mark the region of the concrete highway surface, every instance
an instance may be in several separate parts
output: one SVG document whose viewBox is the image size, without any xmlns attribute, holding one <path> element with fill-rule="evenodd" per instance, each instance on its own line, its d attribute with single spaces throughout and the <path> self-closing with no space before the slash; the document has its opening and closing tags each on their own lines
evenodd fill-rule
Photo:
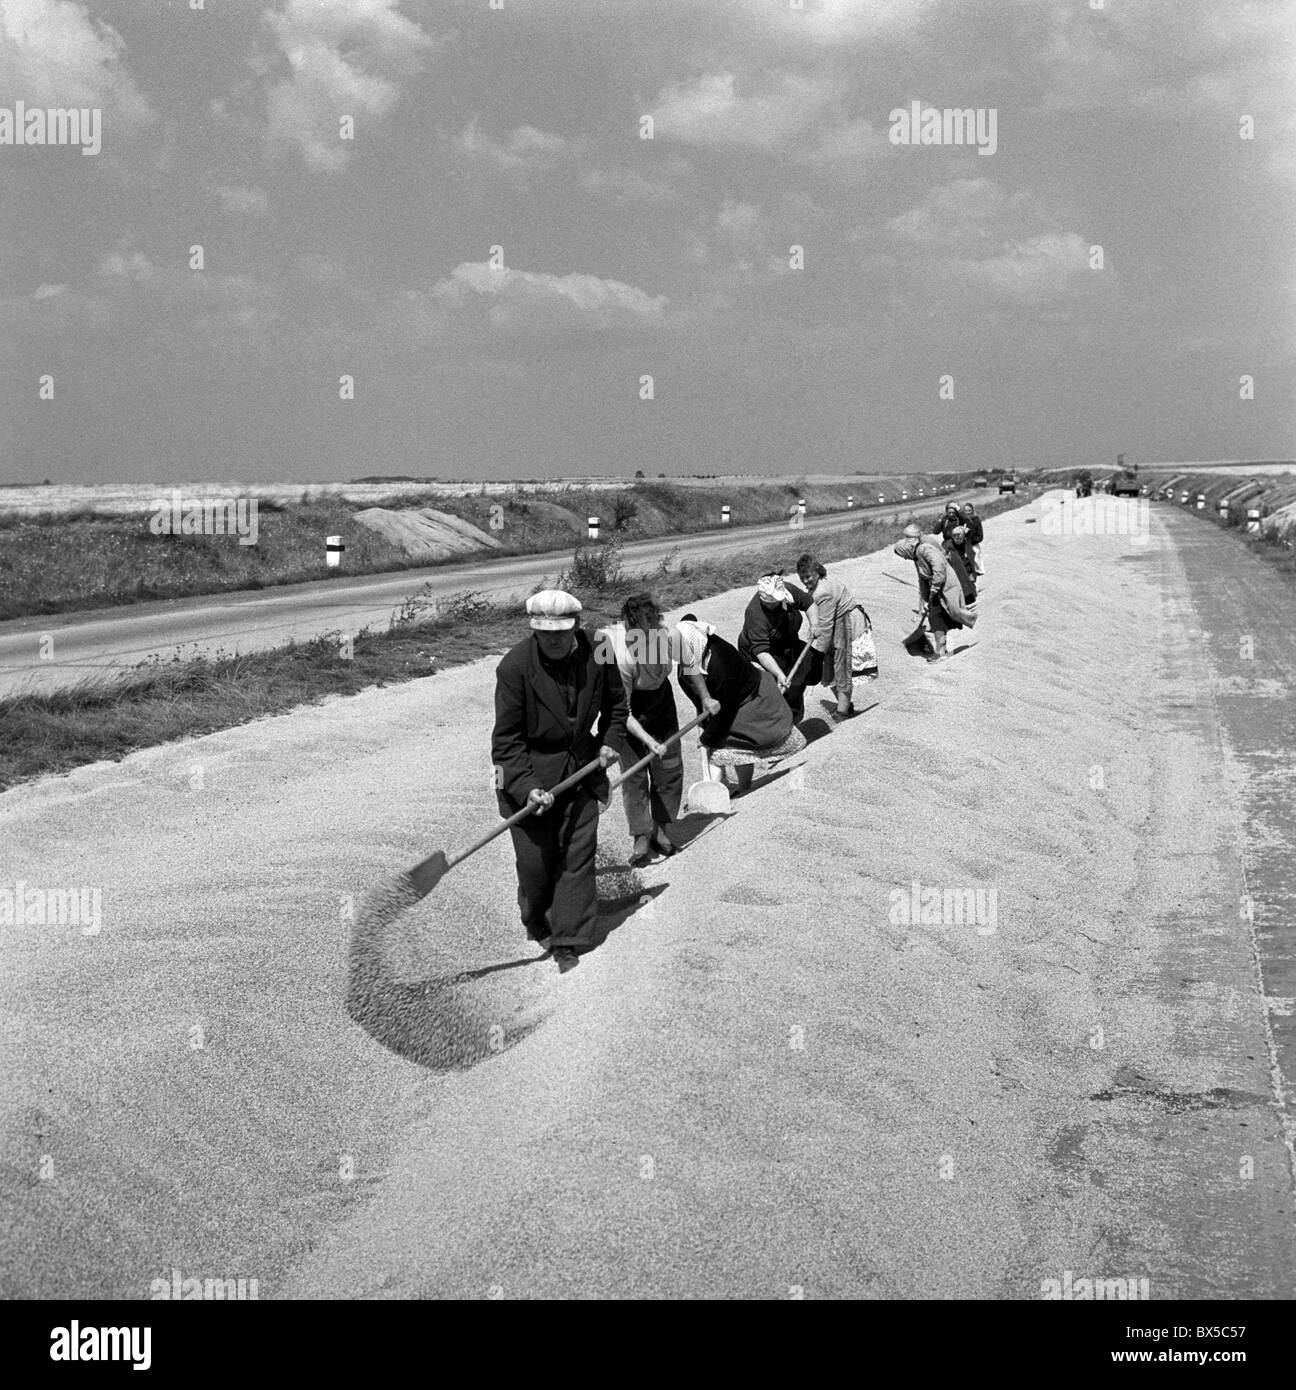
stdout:
<svg viewBox="0 0 1296 1390">
<path fill-rule="evenodd" d="M 1149 536 L 1057 534 L 1038 502 L 988 522 L 980 622 L 938 666 L 908 657 L 898 643 L 913 621 L 912 570 L 887 552 L 833 565 L 873 614 L 882 662 L 855 719 L 829 729 L 813 694 L 807 752 L 736 800 L 730 817 L 683 821 L 684 853 L 634 874 L 618 796 L 600 824 L 603 944 L 564 976 L 522 936 L 507 838 L 465 862 L 390 929 L 367 931 L 356 900 L 367 886 L 494 823 L 489 764 L 493 660 L 82 769 L 0 795 L 5 880 L 48 890 L 100 889 L 102 923 L 2 924 L 4 1038 L 0 1294 L 148 1299 L 156 1279 L 257 1279 L 257 1297 L 802 1297 L 1038 1299 L 1094 1279 L 1105 1297 L 1289 1298 L 1296 1287 L 1292 754 L 1296 644 L 1266 563 L 1201 519 L 1154 506 Z M 751 589 L 694 605 L 732 637 Z M 687 738 L 686 781 L 700 775 L 696 742 Z M 1099 516 L 1139 503 L 1096 499 Z"/>
<path fill-rule="evenodd" d="M 364 627 L 384 628 L 404 599 L 425 587 L 436 598 L 474 589 L 496 597 L 529 594 L 541 578 L 554 578 L 571 563 L 572 547 L 540 555 L 487 560 L 145 603 L 101 610 L 24 618 L 0 623 L 0 697 L 26 690 L 48 690 L 89 678 L 110 677 L 151 658 L 250 651 L 308 639 L 333 630 L 353 634 Z M 864 519 L 895 519 L 944 507 L 946 500 L 978 500 L 992 495 L 984 489 L 946 493 L 902 505 L 871 506 L 821 517 L 808 516 L 795 532 L 784 522 L 633 542 L 623 547 L 626 569 L 650 571 L 673 550 L 682 558 L 712 558 L 780 541 L 781 553 L 793 549 L 797 539 L 846 529 Z M 42 656 L 42 638 L 51 637 L 50 656 Z"/>
</svg>

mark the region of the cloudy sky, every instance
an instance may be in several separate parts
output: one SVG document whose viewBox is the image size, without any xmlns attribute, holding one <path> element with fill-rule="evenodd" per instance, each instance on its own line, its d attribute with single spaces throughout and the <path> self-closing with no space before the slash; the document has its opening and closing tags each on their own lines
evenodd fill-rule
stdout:
<svg viewBox="0 0 1296 1390">
<path fill-rule="evenodd" d="M 1135 460 L 1293 456 L 1296 5 L 1260 0 L 932 0 L 630 0 L 456 0 L 203 0 L 0 0 L 0 105 L 100 107 L 103 150 L 0 145 L 0 480 L 336 479 L 384 472 L 460 478 L 585 474 L 837 471 L 1109 463 L 1119 449 Z M 889 112 L 913 104 L 996 111 L 996 150 L 890 143 Z"/>
</svg>

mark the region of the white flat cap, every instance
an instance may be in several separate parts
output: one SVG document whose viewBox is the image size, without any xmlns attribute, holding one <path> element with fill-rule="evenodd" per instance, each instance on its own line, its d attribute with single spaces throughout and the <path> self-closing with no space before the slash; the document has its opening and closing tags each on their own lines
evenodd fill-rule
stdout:
<svg viewBox="0 0 1296 1390">
<path fill-rule="evenodd" d="M 580 601 L 569 593 L 556 589 L 541 590 L 527 599 L 526 608 L 530 616 L 530 626 L 535 629 L 546 630 L 568 630 L 573 628 L 582 609 Z"/>
</svg>

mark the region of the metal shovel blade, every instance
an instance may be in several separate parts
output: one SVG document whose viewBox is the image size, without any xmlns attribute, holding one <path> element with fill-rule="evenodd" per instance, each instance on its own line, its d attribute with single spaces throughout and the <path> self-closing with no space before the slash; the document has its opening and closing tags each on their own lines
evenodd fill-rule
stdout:
<svg viewBox="0 0 1296 1390">
<path fill-rule="evenodd" d="M 690 813 L 710 815 L 717 814 L 728 814 L 731 810 L 731 798 L 727 787 L 719 780 L 704 780 L 690 785 L 687 792 L 687 806 Z"/>
</svg>

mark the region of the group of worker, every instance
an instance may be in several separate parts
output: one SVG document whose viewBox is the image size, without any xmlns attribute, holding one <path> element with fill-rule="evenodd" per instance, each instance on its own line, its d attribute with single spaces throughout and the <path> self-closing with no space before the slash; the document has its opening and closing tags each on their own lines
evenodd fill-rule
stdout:
<svg viewBox="0 0 1296 1390">
<path fill-rule="evenodd" d="M 565 590 L 545 589 L 526 600 L 532 634 L 507 653 L 497 669 L 492 755 L 500 813 L 507 818 L 529 809 L 510 829 L 517 864 L 519 909 L 527 936 L 550 951 L 561 972 L 571 969 L 597 938 L 595 859 L 599 810 L 610 798 L 609 769 L 616 763 L 632 846 L 629 863 L 637 868 L 679 852 L 673 833 L 683 798 L 683 762 L 672 674 L 702 720 L 700 739 L 707 779 L 732 779 L 739 793 L 750 787 L 757 764 L 783 760 L 807 746 L 801 729 L 807 688 L 820 684 L 832 690 L 829 712 L 837 722 L 855 716 L 854 682 L 878 675 L 870 618 L 844 582 L 809 553 L 799 556 L 794 573 L 772 569 L 759 577 L 735 644 L 691 612 L 671 625 L 650 592 L 627 597 L 616 622 L 601 628 L 580 624 L 581 602 Z M 894 550 L 915 563 L 933 660 L 943 659 L 947 630 L 974 622 L 982 527 L 971 506 L 963 513 L 951 502 L 937 534 L 910 525 Z M 556 797 L 549 791 L 587 765 L 593 769 Z"/>
<path fill-rule="evenodd" d="M 937 532 L 926 534 L 916 524 L 907 526 L 893 553 L 914 563 L 921 602 L 919 625 L 905 645 L 910 646 L 922 641 L 928 662 L 940 662 L 949 658 L 948 637 L 950 630 L 973 627 L 977 618 L 978 582 L 984 575 L 980 554 L 985 531 L 972 503 L 960 505 L 949 502 Z"/>
</svg>

